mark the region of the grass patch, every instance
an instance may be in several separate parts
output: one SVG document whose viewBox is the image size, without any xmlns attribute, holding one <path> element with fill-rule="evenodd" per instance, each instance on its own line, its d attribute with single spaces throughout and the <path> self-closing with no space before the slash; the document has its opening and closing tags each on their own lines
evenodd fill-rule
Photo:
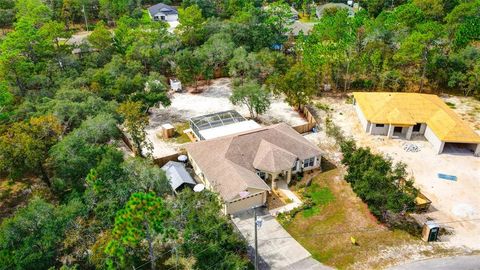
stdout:
<svg viewBox="0 0 480 270">
<path fill-rule="evenodd" d="M 323 207 L 336 199 L 328 187 L 321 187 L 315 183 L 308 187 L 307 187 L 304 193 L 304 196 L 310 199 L 313 207 L 303 210 L 303 216 L 307 218 L 319 214 Z"/>
<path fill-rule="evenodd" d="M 310 208 L 303 211 L 302 213 L 305 218 L 308 218 L 313 216 L 319 213 L 321 209 L 317 206 L 314 206 Z"/>
<path fill-rule="evenodd" d="M 293 217 L 289 217 L 287 222 L 282 223 L 285 229 L 303 246 L 311 253 L 313 257 L 323 263 L 339 269 L 346 269 L 357 263 L 364 264 L 369 269 L 380 269 L 391 262 L 387 259 L 370 261 L 371 257 L 379 256 L 384 248 L 410 244 L 424 245 L 421 241 L 402 230 L 389 230 L 378 222 L 368 209 L 367 205 L 360 200 L 352 190 L 350 185 L 345 181 L 337 180 L 343 178 L 342 168 L 333 168 L 317 175 L 313 180 L 311 186 L 296 185 L 292 188 L 298 193 L 310 198 L 313 207 L 303 210 Z M 353 246 L 349 237 L 354 237 L 358 244 Z"/>
<path fill-rule="evenodd" d="M 307 189 L 310 194 L 310 197 L 314 203 L 314 204 L 319 205 L 325 205 L 329 203 L 335 199 L 335 198 L 331 191 L 326 187 L 319 187 L 316 183 L 312 185 Z"/>
<path fill-rule="evenodd" d="M 315 102 L 315 107 L 319 109 L 327 112 L 332 110 L 329 105 L 324 103 L 318 102 L 316 104 Z"/>
<path fill-rule="evenodd" d="M 191 141 L 187 134 L 184 133 L 184 130 L 190 128 L 189 123 L 187 122 L 183 123 L 180 123 L 174 124 L 175 130 L 174 136 L 168 140 L 173 140 L 174 142 L 179 144 L 183 144 L 191 142 Z"/>
</svg>

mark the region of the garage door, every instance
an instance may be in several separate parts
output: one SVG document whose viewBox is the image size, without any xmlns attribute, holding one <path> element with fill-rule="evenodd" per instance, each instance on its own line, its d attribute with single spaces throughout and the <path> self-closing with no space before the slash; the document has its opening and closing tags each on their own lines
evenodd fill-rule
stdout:
<svg viewBox="0 0 480 270">
<path fill-rule="evenodd" d="M 250 210 L 252 207 L 262 205 L 264 204 L 263 199 L 265 192 L 261 192 L 263 193 L 258 193 L 253 195 L 236 201 L 230 202 L 226 204 L 227 212 L 227 214 L 231 214 L 247 210 Z"/>
<path fill-rule="evenodd" d="M 479 151 L 479 149 L 478 144 L 458 143 L 454 143 L 446 142 L 443 149 L 442 153 L 459 154 L 472 154 L 477 155 L 480 154 L 475 152 Z"/>
</svg>

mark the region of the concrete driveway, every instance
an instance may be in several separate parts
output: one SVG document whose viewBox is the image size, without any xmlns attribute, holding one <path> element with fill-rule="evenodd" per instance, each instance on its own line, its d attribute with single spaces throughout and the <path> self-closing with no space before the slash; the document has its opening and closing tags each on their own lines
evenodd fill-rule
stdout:
<svg viewBox="0 0 480 270">
<path fill-rule="evenodd" d="M 257 215 L 264 220 L 262 226 L 258 231 L 258 248 L 260 257 L 259 264 L 259 269 L 312 270 L 333 269 L 323 265 L 312 258 L 310 253 L 297 242 L 265 209 L 257 209 Z M 253 212 L 250 210 L 236 215 L 232 217 L 234 223 L 249 244 L 249 254 L 253 262 L 254 252 L 254 229 Z"/>
</svg>

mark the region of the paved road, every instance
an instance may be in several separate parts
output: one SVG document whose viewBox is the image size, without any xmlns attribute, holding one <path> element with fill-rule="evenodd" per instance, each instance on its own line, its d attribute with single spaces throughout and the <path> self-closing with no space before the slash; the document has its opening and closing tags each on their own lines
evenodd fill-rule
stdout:
<svg viewBox="0 0 480 270">
<path fill-rule="evenodd" d="M 258 246 L 260 258 L 259 263 L 260 269 L 303 270 L 328 270 L 332 268 L 328 268 L 312 258 L 310 253 L 297 242 L 267 211 L 258 209 L 259 215 L 263 220 L 262 226 L 258 231 Z M 233 217 L 232 220 L 243 236 L 249 242 L 249 254 L 252 259 L 253 255 L 254 238 L 253 215 L 252 210 L 241 213 Z"/>
<path fill-rule="evenodd" d="M 456 257 L 450 257 L 417 261 L 389 268 L 389 270 L 422 270 L 426 269 L 431 270 L 480 270 L 480 256 L 458 256 Z"/>
</svg>

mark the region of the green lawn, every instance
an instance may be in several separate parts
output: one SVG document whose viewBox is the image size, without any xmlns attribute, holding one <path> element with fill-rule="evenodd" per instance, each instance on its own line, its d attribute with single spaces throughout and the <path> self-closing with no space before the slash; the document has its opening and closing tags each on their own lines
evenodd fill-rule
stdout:
<svg viewBox="0 0 480 270">
<path fill-rule="evenodd" d="M 326 187 L 320 187 L 317 183 L 313 183 L 311 186 L 306 188 L 304 196 L 309 197 L 314 205 L 309 209 L 304 210 L 303 213 L 304 217 L 310 217 L 320 212 L 321 209 L 335 199 L 335 198 L 331 191 Z"/>
<path fill-rule="evenodd" d="M 175 133 L 173 137 L 169 139 L 179 144 L 183 144 L 191 142 L 191 141 L 187 135 L 183 132 L 184 130 L 190 128 L 189 123 L 187 122 L 184 123 L 180 123 L 174 124 L 175 129 Z"/>
<path fill-rule="evenodd" d="M 398 230 L 392 231 L 379 224 L 373 215 L 369 211 L 367 207 L 354 193 L 349 184 L 342 180 L 341 169 L 333 168 L 319 174 L 313 181 L 311 187 L 304 187 L 306 183 L 298 182 L 291 188 L 299 194 L 311 198 L 313 204 L 311 208 L 300 212 L 289 222 L 282 222 L 285 228 L 295 238 L 311 253 L 314 258 L 325 264 L 341 269 L 345 269 L 357 262 L 366 262 L 370 256 L 378 255 L 381 249 L 386 247 L 409 243 L 423 245 L 421 241 L 405 232 Z M 375 264 L 367 266 L 371 268 L 380 268 L 384 265 Z M 354 246 L 351 242 L 351 237 L 355 238 L 358 244 Z M 382 264 L 388 263 L 388 260 L 381 260 Z"/>
</svg>

